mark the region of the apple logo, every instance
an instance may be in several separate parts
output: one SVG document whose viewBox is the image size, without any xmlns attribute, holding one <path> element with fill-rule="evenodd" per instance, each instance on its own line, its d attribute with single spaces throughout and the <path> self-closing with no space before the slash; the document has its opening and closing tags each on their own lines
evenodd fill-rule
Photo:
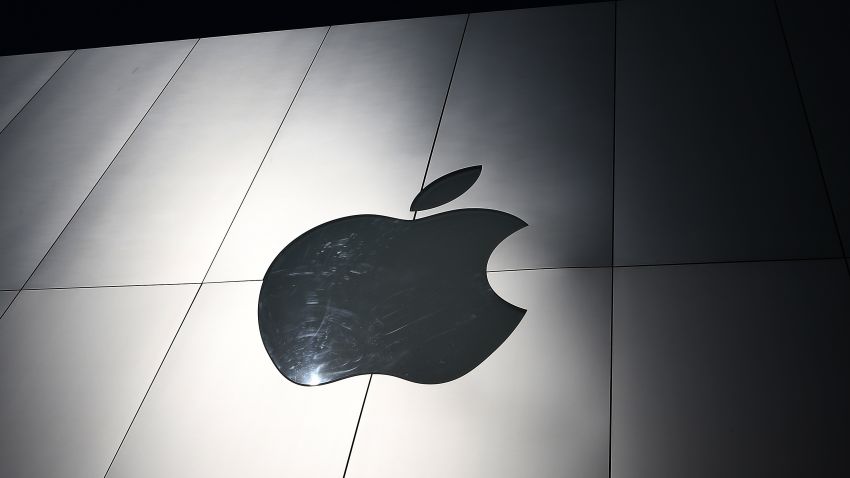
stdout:
<svg viewBox="0 0 850 478">
<path fill-rule="evenodd" d="M 277 370 L 294 384 L 318 385 L 363 374 L 385 374 L 422 384 L 444 383 L 459 378 L 479 365 L 507 339 L 527 311 L 504 301 L 491 289 L 485 273 L 490 253 L 507 237 L 528 224 L 511 214 L 494 210 L 468 208 L 411 220 L 375 215 L 355 215 L 332 220 L 307 231 L 287 245 L 272 262 L 263 279 L 258 304 L 259 328 L 264 345 Z M 467 191 L 481 174 L 481 165 L 450 172 L 424 188 L 414 199 L 409 210 L 420 211 L 443 205 Z"/>
</svg>

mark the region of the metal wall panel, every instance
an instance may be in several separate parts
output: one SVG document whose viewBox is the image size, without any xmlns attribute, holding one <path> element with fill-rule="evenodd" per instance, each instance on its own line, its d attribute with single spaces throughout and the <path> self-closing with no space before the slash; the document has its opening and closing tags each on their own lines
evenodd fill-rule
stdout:
<svg viewBox="0 0 850 478">
<path fill-rule="evenodd" d="M 147 389 L 196 290 L 196 286 L 161 286 L 151 287 L 23 291 L 0 322 L 0 473 L 4 477 L 87 478 L 104 474 Z"/>
<path fill-rule="evenodd" d="M 266 353 L 257 329 L 255 310 L 260 283 L 207 284 L 203 286 L 109 473 L 108 478 L 168 476 L 204 477 L 247 477 L 278 476 L 338 478 L 342 475 L 368 379 L 361 377 L 319 387 L 304 387 L 290 382 L 280 375 Z"/>
<path fill-rule="evenodd" d="M 613 140 L 614 8 L 610 2 L 584 5 L 477 14 L 471 16 L 428 173 L 428 182 L 459 168 L 479 164 L 484 166 L 478 182 L 458 199 L 421 216 L 462 207 L 490 208 L 512 213 L 530 225 L 505 241 L 490 258 L 490 270 L 577 265 L 609 265 L 611 260 L 611 224 Z"/>
<path fill-rule="evenodd" d="M 847 476 L 846 450 L 850 444 L 846 431 L 850 423 L 847 405 L 850 401 L 847 345 L 850 338 L 850 282 L 842 260 L 628 268 L 616 269 L 614 286 L 613 391 L 613 478 L 691 477 L 696 478 Z"/>
<path fill-rule="evenodd" d="M 350 461 L 347 478 L 421 477 L 482 478 L 529 476 L 608 478 L 608 445 L 611 270 L 606 268 L 489 273 L 489 281 L 503 298 L 529 311 L 514 332 L 487 360 L 465 376 L 451 382 L 434 386 L 411 383 L 387 376 L 373 376 Z"/>
<path fill-rule="evenodd" d="M 327 29 L 313 29 L 205 39 L 201 40 L 41 266 L 30 281 L 33 287 L 194 282 L 201 281 Z"/>
<path fill-rule="evenodd" d="M 48 80 L 72 53 L 68 51 L 53 52 L 0 57 L 0 131 L 2 131 L 12 119 Z"/>
<path fill-rule="evenodd" d="M 419 189 L 453 66 L 465 19 L 464 15 L 340 26 L 332 28 L 234 224 L 210 273 L 209 280 L 260 279 L 277 253 L 293 239 L 314 226 L 342 216 L 357 214 L 379 214 L 410 219 L 409 204 Z"/>
<path fill-rule="evenodd" d="M 839 245 L 773 2 L 766 0 L 752 1 L 680 2 L 669 0 L 636 1 L 618 4 L 617 35 L 615 255 L 616 264 L 641 264 L 764 259 L 840 257 Z"/>
<path fill-rule="evenodd" d="M 0 135 L 0 257 L 0 288 L 20 289 L 131 133 L 191 48 L 192 41 L 174 42 L 116 47 L 77 51 L 11 124 Z"/>
<path fill-rule="evenodd" d="M 846 476 L 848 443 L 850 278 L 841 260 L 608 268 L 599 265 L 839 256 L 840 247 L 773 0 L 694 2 L 646 0 L 392 21 L 201 40 L 163 92 L 195 41 L 78 50 L 36 96 L 32 96 L 69 53 L 0 58 L 0 136 L 0 312 L 0 383 L 0 476 L 72 477 L 245 476 L 347 477 L 658 477 Z M 512 335 L 476 369 L 454 381 L 429 387 L 386 376 L 357 377 L 314 388 L 295 385 L 277 373 L 257 330 L 258 281 L 276 254 L 293 239 L 320 223 L 352 214 L 380 214 L 410 219 L 409 205 L 423 182 L 474 163 L 484 165 L 477 183 L 457 200 L 419 216 L 465 207 L 492 208 L 512 213 L 530 223 L 495 250 L 489 269 L 579 267 L 488 273 L 499 295 L 529 311 Z M 811 9 L 777 0 L 833 203 L 846 230 L 846 141 L 841 134 L 842 72 L 816 62 L 809 52 L 838 45 L 827 28 L 802 37 Z M 24 291 L 12 301 L 58 236 L 57 243 L 28 284 L 29 288 L 202 281 L 210 280 L 246 283 Z M 159 372 L 157 368 L 188 308 L 188 316 Z M 136 131 L 93 192 L 92 188 L 132 132 Z M 91 190 L 78 215 L 58 237 Z"/>
</svg>

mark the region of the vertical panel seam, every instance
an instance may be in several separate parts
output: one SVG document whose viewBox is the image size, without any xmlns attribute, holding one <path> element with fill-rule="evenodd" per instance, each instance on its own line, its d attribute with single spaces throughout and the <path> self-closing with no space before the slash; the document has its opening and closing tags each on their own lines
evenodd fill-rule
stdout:
<svg viewBox="0 0 850 478">
<path fill-rule="evenodd" d="M 829 208 L 840 249 L 849 276 L 850 274 L 850 263 L 848 263 L 847 254 L 839 225 L 837 214 L 834 207 L 817 145 L 811 123 L 802 89 L 794 62 L 793 57 L 779 6 L 777 0 L 773 0 L 773 3 L 778 24 L 783 41 L 789 65 L 791 70 L 798 96 L 800 107 L 801 107 L 809 138 L 816 161 Z"/>
<path fill-rule="evenodd" d="M 614 314 L 614 277 L 615 269 L 614 265 L 615 249 L 615 190 L 616 132 L 616 106 L 617 62 L 617 15 L 618 1 L 614 0 L 613 5 L 613 42 L 612 121 L 612 155 L 611 188 L 612 192 L 611 209 L 611 241 L 610 296 L 609 343 L 609 396 L 608 451 L 608 477 L 612 477 L 613 427 L 613 378 Z"/>
<path fill-rule="evenodd" d="M 323 37 L 290 102 L 259 164 L 256 169 L 248 186 L 219 244 L 200 283 L 205 283 L 208 276 L 224 244 L 235 221 L 249 194 L 251 189 L 263 166 L 276 140 L 289 113 L 309 74 L 330 31 L 333 26 L 328 26 Z"/>
<path fill-rule="evenodd" d="M 450 76 L 449 81 L 436 128 L 430 149 L 428 158 L 420 187 L 420 191 L 424 188 L 430 164 L 434 151 L 443 117 L 451 89 L 455 72 L 457 67 L 470 17 L 471 15 L 467 13 L 459 44 L 458 49 Z M 413 219 L 415 219 L 418 211 L 414 211 Z"/>
<path fill-rule="evenodd" d="M 78 50 L 74 49 L 64 60 L 53 72 L 28 100 L 24 104 L 15 114 L 9 121 L 0 131 L 0 136 L 6 130 L 33 100 L 42 90 L 54 77 L 59 71 Z"/>
<path fill-rule="evenodd" d="M 107 476 L 116 459 L 118 454 L 126 439 L 154 383 L 158 375 L 164 364 L 166 358 L 172 348 L 181 329 L 194 303 L 198 296 L 203 284 L 199 284 L 177 328 L 155 372 L 153 377 L 148 386 L 117 448 L 104 474 L 104 478 Z"/>
<path fill-rule="evenodd" d="M 78 50 L 74 49 L 64 60 L 53 72 L 47 79 L 14 115 L 9 121 L 0 131 L 0 136 L 11 125 L 48 83 L 52 80 L 59 71 L 70 59 Z M 0 320 L 2 318 L 20 293 L 26 282 L 20 288 L 16 290 L 16 293 L 13 298 L 0 314 Z"/>
<path fill-rule="evenodd" d="M 356 424 L 350 447 L 344 470 L 343 474 L 343 478 L 346 476 L 356 439 L 357 434 L 362 417 L 371 383 L 372 379 L 374 375 L 370 373 L 366 389 L 361 406 L 361 408 Z"/>
</svg>

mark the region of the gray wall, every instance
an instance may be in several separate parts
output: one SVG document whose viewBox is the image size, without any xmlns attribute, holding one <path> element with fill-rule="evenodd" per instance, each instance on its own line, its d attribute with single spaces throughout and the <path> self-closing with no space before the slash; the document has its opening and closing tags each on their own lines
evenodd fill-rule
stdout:
<svg viewBox="0 0 850 478">
<path fill-rule="evenodd" d="M 0 475 L 23 477 L 159 476 L 464 477 L 665 477 L 842 476 L 847 474 L 848 324 L 850 313 L 850 161 L 844 12 L 793 0 L 688 2 L 624 1 L 371 23 L 0 58 L 0 439 Z M 421 385 L 386 376 L 360 376 L 318 387 L 299 387 L 285 380 L 269 361 L 257 331 L 256 299 L 266 267 L 284 246 L 309 228 L 348 214 L 380 214 L 411 220 L 408 205 L 423 185 L 452 170 L 482 164 L 481 178 L 464 196 L 425 215 L 468 206 L 514 213 L 530 225 L 501 243 L 489 260 L 488 281 L 503 298 L 529 311 L 509 339 L 474 371 L 445 385 Z"/>
</svg>

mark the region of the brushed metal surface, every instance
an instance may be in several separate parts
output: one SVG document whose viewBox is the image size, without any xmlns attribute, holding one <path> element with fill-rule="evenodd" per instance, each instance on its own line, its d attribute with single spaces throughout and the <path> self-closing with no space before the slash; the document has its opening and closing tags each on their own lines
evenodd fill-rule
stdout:
<svg viewBox="0 0 850 478">
<path fill-rule="evenodd" d="M 0 132 L 45 83 L 71 54 L 70 50 L 57 52 L 41 53 L 0 57 Z"/>
<path fill-rule="evenodd" d="M 838 476 L 847 475 L 846 451 L 850 442 L 847 437 L 850 372 L 847 349 L 850 338 L 850 280 L 842 260 L 821 261 L 752 263 L 690 266 L 622 268 L 615 271 L 613 394 L 613 445 L 612 476 L 625 478 L 688 477 L 700 478 L 769 476 L 773 477 Z"/>
<path fill-rule="evenodd" d="M 359 377 L 320 387 L 306 387 L 293 384 L 279 374 L 265 352 L 257 329 L 256 306 L 260 283 L 248 283 L 208 284 L 203 286 L 108 475 L 112 478 L 165 476 L 220 477 L 251 476 L 282 476 L 339 478 L 342 474 L 369 377 Z"/>
<path fill-rule="evenodd" d="M 618 3 L 617 35 L 615 264 L 641 264 L 764 259 L 840 257 L 840 248 L 774 5 L 768 1 L 677 2 L 669 0 Z"/>
<path fill-rule="evenodd" d="M 209 280 L 261 279 L 275 256 L 292 240 L 309 229 L 326 221 L 353 214 L 379 214 L 408 219 L 412 216 L 407 207 L 419 190 L 463 29 L 465 15 L 407 20 L 338 26 L 332 28 L 210 272 Z"/>
<path fill-rule="evenodd" d="M 0 289 L 16 289 L 22 286 L 141 119 L 190 49 L 193 41 L 174 42 L 93 49 L 76 52 L 12 123 L 0 135 L 0 265 Z"/>
<path fill-rule="evenodd" d="M 598 478 L 608 477 L 609 350 L 611 270 L 605 268 L 502 272 L 487 274 L 493 287 L 505 299 L 528 310 L 525 318 L 503 345 L 475 370 L 454 381 L 434 386 L 414 384 L 391 377 L 376 375 L 372 381 L 349 464 L 347 478 L 406 477 L 510 477 L 527 476 L 561 478 L 567 476 Z"/>
<path fill-rule="evenodd" d="M 197 286 L 162 286 L 150 287 L 23 291 L 0 322 L 0 466 L 0 475 L 9 477 L 77 478 L 103 476 L 189 305 Z"/>
<path fill-rule="evenodd" d="M 611 223 L 613 143 L 614 11 L 612 2 L 477 14 L 471 16 L 425 183 L 463 166 L 483 165 L 479 182 L 458 199 L 418 217 L 463 207 L 491 208 L 511 213 L 530 225 L 503 242 L 490 259 L 488 270 L 542 267 L 610 265 L 611 258 Z"/>
<path fill-rule="evenodd" d="M 327 29 L 312 29 L 201 39 L 182 67 L 34 275 L 31 287 L 197 282 L 201 281 Z"/>
</svg>

